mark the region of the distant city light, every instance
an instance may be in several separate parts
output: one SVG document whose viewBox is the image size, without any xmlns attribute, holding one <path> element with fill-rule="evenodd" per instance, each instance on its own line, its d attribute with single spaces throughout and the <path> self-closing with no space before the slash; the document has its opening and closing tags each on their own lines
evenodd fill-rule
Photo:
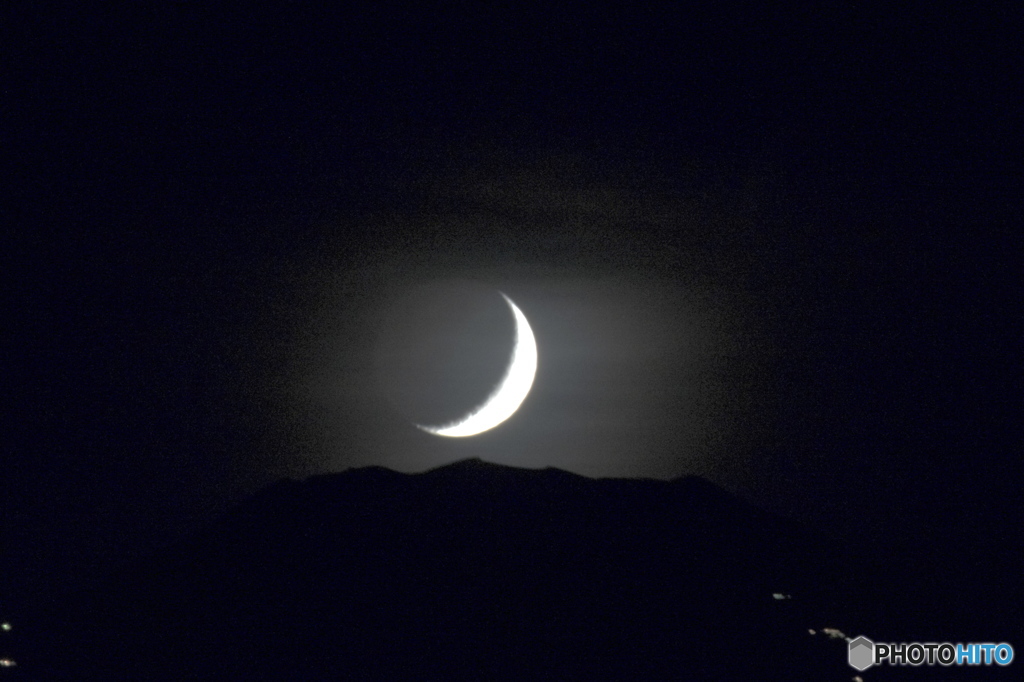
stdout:
<svg viewBox="0 0 1024 682">
<path fill-rule="evenodd" d="M 15 661 L 11 659 L 5 658 L 0 660 L 0 667 L 14 667 L 17 665 Z"/>
<path fill-rule="evenodd" d="M 8 622 L 2 622 L 4 623 L 0 624 L 0 629 L 1 629 L 6 632 L 12 630 L 12 625 Z"/>
</svg>

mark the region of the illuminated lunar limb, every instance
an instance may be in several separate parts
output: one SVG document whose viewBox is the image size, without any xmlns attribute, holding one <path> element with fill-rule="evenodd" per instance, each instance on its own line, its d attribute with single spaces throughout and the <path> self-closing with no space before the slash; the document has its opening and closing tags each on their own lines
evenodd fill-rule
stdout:
<svg viewBox="0 0 1024 682">
<path fill-rule="evenodd" d="M 536 372 L 538 355 L 535 339 L 526 317 L 503 292 L 502 296 L 510 308 L 515 319 L 515 342 L 511 360 L 505 375 L 485 402 L 465 416 L 445 425 L 437 426 L 415 425 L 421 429 L 435 435 L 450 437 L 464 437 L 476 435 L 493 428 L 508 419 L 520 406 L 530 391 Z"/>
</svg>

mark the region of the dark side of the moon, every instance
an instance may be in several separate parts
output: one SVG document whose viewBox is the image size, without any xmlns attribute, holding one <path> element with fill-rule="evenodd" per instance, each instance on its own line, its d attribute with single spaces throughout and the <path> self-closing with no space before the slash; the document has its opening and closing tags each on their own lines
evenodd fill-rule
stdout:
<svg viewBox="0 0 1024 682">
<path fill-rule="evenodd" d="M 453 422 L 484 403 L 507 372 L 516 337 L 514 318 L 498 291 L 481 283 L 464 280 L 441 280 L 430 282 L 403 292 L 387 303 L 385 317 L 379 329 L 375 355 L 375 371 L 382 391 L 397 410 L 414 424 L 432 426 Z"/>
</svg>

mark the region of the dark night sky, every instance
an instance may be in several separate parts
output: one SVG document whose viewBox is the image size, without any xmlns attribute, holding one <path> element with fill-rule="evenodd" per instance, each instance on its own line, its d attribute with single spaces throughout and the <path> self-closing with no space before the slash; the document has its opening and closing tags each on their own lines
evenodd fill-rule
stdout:
<svg viewBox="0 0 1024 682">
<path fill-rule="evenodd" d="M 26 589 L 166 539 L 282 475 L 302 476 L 373 464 L 414 472 L 470 456 L 523 467 L 554 466 L 593 476 L 705 476 L 766 506 L 801 517 L 908 536 L 906 528 L 987 526 L 986 539 L 1013 527 L 1020 437 L 1020 236 L 1010 202 L 1020 193 L 1020 168 L 1010 149 L 1018 126 L 1011 96 L 1023 76 L 1011 16 L 889 15 L 848 3 L 816 13 L 764 8 L 761 14 L 625 8 L 415 10 L 384 4 L 326 14 L 303 8 L 220 10 L 174 3 L 159 9 L 20 16 L 4 29 L 3 138 L 13 179 L 4 199 L 5 365 L 4 528 L 16 553 L 7 585 Z M 447 441 L 416 431 L 390 407 L 374 380 L 374 341 L 384 304 L 405 286 L 449 276 L 475 279 L 506 292 L 532 321 L 541 361 L 533 392 L 510 422 L 477 438 Z"/>
</svg>

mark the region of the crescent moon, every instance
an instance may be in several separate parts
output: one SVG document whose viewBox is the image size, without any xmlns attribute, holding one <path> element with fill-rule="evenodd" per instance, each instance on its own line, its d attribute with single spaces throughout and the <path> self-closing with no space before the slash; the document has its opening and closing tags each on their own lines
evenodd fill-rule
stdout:
<svg viewBox="0 0 1024 682">
<path fill-rule="evenodd" d="M 466 415 L 450 423 L 439 426 L 415 425 L 420 429 L 435 435 L 449 437 L 462 437 L 473 436 L 496 427 L 516 412 L 530 391 L 536 372 L 538 356 L 536 342 L 526 317 L 506 295 L 501 293 L 511 310 L 515 320 L 515 341 L 511 360 L 504 376 L 490 396 L 478 407 Z"/>
</svg>

